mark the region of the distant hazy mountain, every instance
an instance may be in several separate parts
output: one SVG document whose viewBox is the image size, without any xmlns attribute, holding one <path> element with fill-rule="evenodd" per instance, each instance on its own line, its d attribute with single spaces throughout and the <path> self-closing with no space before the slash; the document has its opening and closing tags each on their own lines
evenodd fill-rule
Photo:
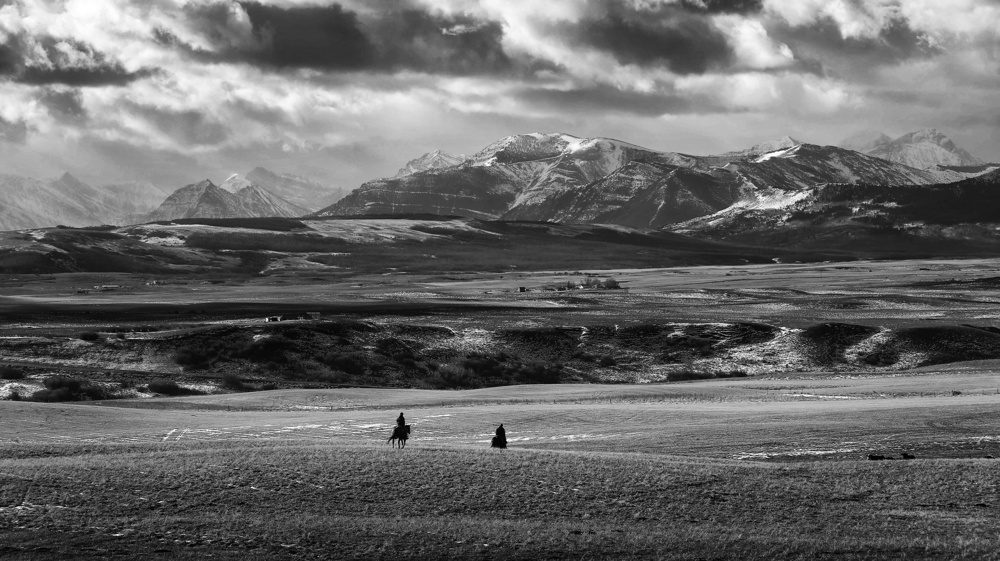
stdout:
<svg viewBox="0 0 1000 561">
<path fill-rule="evenodd" d="M 632 227 L 655 228 L 716 213 L 733 205 L 788 205 L 807 190 L 823 184 L 868 182 L 886 185 L 930 184 L 961 180 L 967 175 L 946 170 L 920 170 L 841 148 L 806 144 L 788 137 L 724 155 L 700 157 L 670 152 L 659 152 L 608 138 L 585 139 L 563 134 L 532 134 L 511 136 L 494 143 L 457 165 L 367 182 L 339 202 L 317 213 L 321 215 L 344 215 L 424 213 L 521 220 L 618 224 Z"/>
<path fill-rule="evenodd" d="M 870 130 L 866 130 L 855 134 L 841 141 L 838 145 L 843 148 L 864 153 L 868 153 L 873 150 L 891 143 L 892 139 L 880 131 Z"/>
<path fill-rule="evenodd" d="M 294 217 L 306 214 L 305 210 L 271 193 L 243 177 L 239 175 L 228 178 L 226 184 L 228 189 L 236 189 L 235 192 L 217 186 L 207 179 L 195 184 L 188 185 L 174 192 L 156 209 L 143 217 L 142 221 L 158 221 L 191 218 L 237 218 L 278 216 L 283 217 Z"/>
<path fill-rule="evenodd" d="M 450 167 L 458 165 L 464 162 L 468 158 L 464 155 L 451 155 L 440 150 L 436 150 L 420 157 L 412 160 L 405 165 L 394 177 L 397 178 L 433 169 L 438 169 Z"/>
<path fill-rule="evenodd" d="M 169 194 L 169 191 L 147 181 L 135 181 L 113 184 L 103 185 L 98 189 L 103 192 L 102 197 L 109 207 L 119 207 L 119 216 L 113 218 L 110 224 L 122 224 L 126 222 L 124 217 L 148 212 L 158 207 Z"/>
<path fill-rule="evenodd" d="M 981 165 L 982 161 L 956 145 L 951 139 L 936 129 L 925 129 L 903 135 L 893 140 L 881 133 L 871 131 L 860 133 L 842 141 L 840 145 L 846 148 L 859 151 L 867 154 L 920 169 L 928 169 L 937 166 L 968 166 Z"/>
<path fill-rule="evenodd" d="M 12 175 L 0 175 L 0 229 L 6 230 L 47 227 L 58 225 L 79 226 L 120 223 L 122 216 L 137 212 L 146 212 L 155 207 L 166 195 L 150 183 L 128 183 L 109 185 L 96 188 L 82 182 L 68 172 L 57 179 L 42 180 Z"/>
<path fill-rule="evenodd" d="M 339 186 L 325 185 L 304 177 L 290 174 L 278 174 L 261 167 L 256 167 L 244 176 L 246 180 L 250 181 L 285 200 L 297 206 L 310 212 L 326 207 L 336 202 L 348 194 L 350 190 Z"/>
</svg>

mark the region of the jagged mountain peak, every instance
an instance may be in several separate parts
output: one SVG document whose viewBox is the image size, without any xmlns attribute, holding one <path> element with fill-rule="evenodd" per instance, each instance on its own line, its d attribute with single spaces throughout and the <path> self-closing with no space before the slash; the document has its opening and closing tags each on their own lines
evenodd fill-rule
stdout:
<svg viewBox="0 0 1000 561">
<path fill-rule="evenodd" d="M 435 150 L 410 161 L 402 168 L 398 172 L 394 177 L 401 177 L 434 169 L 439 169 L 446 168 L 461 164 L 467 160 L 467 157 L 463 154 L 452 155 L 441 150 Z"/>
<path fill-rule="evenodd" d="M 244 176 L 236 173 L 234 173 L 227 178 L 219 187 L 222 189 L 235 194 L 247 187 L 254 185 L 254 183 Z"/>
</svg>

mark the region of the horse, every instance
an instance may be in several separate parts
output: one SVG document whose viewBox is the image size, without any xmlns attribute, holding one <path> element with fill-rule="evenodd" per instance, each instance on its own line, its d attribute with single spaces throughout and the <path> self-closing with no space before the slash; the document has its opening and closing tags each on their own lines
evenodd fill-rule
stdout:
<svg viewBox="0 0 1000 561">
<path fill-rule="evenodd" d="M 387 443 L 391 443 L 394 447 L 398 444 L 399 449 L 405 447 L 406 442 L 411 431 L 410 425 L 409 424 L 401 426 L 397 425 L 394 429 L 391 436 L 387 441 Z"/>
<path fill-rule="evenodd" d="M 507 441 L 505 437 L 498 435 L 491 438 L 491 448 L 495 448 L 506 449 L 507 445 Z"/>
</svg>

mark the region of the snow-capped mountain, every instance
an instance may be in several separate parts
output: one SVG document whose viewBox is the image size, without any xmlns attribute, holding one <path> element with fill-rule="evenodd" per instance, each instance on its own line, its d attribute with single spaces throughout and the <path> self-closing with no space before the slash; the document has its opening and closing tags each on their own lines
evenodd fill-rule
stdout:
<svg viewBox="0 0 1000 561">
<path fill-rule="evenodd" d="M 840 145 L 897 163 L 920 169 L 928 169 L 938 166 L 968 166 L 981 165 L 982 161 L 956 145 L 951 139 L 936 129 L 930 128 L 906 134 L 893 140 L 881 133 L 861 133 L 843 141 Z"/>
<path fill-rule="evenodd" d="M 604 138 L 585 139 L 563 134 L 533 134 L 509 136 L 488 146 L 459 165 L 368 182 L 318 215 L 341 215 L 425 213 L 501 219 L 622 224 L 631 227 L 654 228 L 713 214 L 734 205 L 779 205 L 802 196 L 801 192 L 826 183 L 871 183 L 887 185 L 923 185 L 961 180 L 967 175 L 948 170 L 920 170 L 837 147 L 806 144 L 788 137 L 756 145 L 746 150 L 702 157 L 670 152 L 659 152 L 616 140 Z"/>
<path fill-rule="evenodd" d="M 857 183 L 826 184 L 779 199 L 744 200 L 716 213 L 668 226 L 672 232 L 716 240 L 776 247 L 849 251 L 858 255 L 873 252 L 897 251 L 901 254 L 947 254 L 950 247 L 962 251 L 988 247 L 997 241 L 1000 222 L 1000 170 L 996 170 L 956 182 L 922 186 Z"/>
<path fill-rule="evenodd" d="M 231 193 L 236 194 L 243 189 L 254 185 L 254 183 L 243 175 L 237 174 L 232 174 L 223 182 L 218 187 Z"/>
<path fill-rule="evenodd" d="M 393 178 L 397 178 L 429 170 L 444 168 L 455 166 L 460 164 L 467 160 L 467 156 L 462 154 L 452 155 L 439 150 L 438 149 L 410 161 L 402 168 L 398 172 Z"/>
<path fill-rule="evenodd" d="M 271 193 L 241 176 L 231 176 L 227 181 L 227 188 L 217 186 L 207 179 L 181 188 L 173 193 L 156 209 L 143 217 L 142 221 L 148 222 L 192 218 L 238 218 L 279 216 L 284 217 L 295 217 L 307 214 L 305 210 Z M 239 186 L 237 192 L 230 191 Z"/>
</svg>

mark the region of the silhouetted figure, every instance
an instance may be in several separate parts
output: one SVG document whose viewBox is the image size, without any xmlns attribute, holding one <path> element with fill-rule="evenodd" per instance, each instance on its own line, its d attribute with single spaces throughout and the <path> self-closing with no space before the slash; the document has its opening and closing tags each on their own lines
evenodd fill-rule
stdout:
<svg viewBox="0 0 1000 561">
<path fill-rule="evenodd" d="M 396 420 L 397 426 L 402 427 L 406 424 L 403 412 L 401 412 L 397 418 Z"/>
<path fill-rule="evenodd" d="M 393 433 L 387 441 L 389 443 L 395 447 L 397 446 L 401 448 L 405 447 L 407 441 L 411 430 L 410 426 L 405 424 L 394 427 Z"/>
<path fill-rule="evenodd" d="M 491 447 L 505 449 L 507 446 L 507 442 L 504 428 L 502 422 L 499 427 L 496 429 L 495 434 L 491 441 Z"/>
</svg>

